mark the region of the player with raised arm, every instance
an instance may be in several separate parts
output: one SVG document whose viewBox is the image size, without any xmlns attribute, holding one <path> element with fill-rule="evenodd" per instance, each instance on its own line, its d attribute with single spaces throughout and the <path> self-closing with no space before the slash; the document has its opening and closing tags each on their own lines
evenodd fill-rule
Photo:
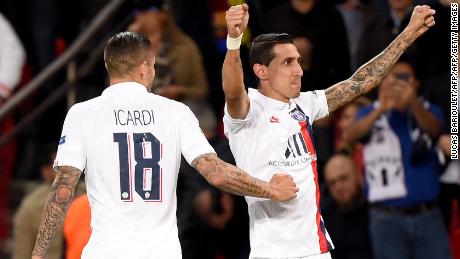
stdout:
<svg viewBox="0 0 460 259">
<path fill-rule="evenodd" d="M 274 175 L 268 183 L 252 177 L 241 170 L 220 160 L 206 140 L 198 125 L 198 121 L 188 107 L 178 102 L 149 93 L 155 74 L 154 65 L 155 61 L 149 40 L 140 34 L 132 32 L 121 32 L 109 39 L 104 52 L 105 63 L 110 79 L 110 85 L 99 97 L 74 105 L 69 111 L 65 120 L 55 163 L 57 174 L 44 210 L 32 258 L 44 258 L 54 233 L 60 228 L 68 207 L 73 197 L 74 189 L 81 174 L 85 169 L 87 190 L 91 209 L 91 237 L 82 254 L 82 258 L 100 259 L 111 258 L 182 258 L 176 220 L 176 182 L 182 154 L 209 183 L 223 190 L 237 194 L 255 196 L 276 201 L 285 201 L 296 197 L 297 188 L 290 175 Z"/>
<path fill-rule="evenodd" d="M 319 205 L 320 195 L 318 181 L 316 154 L 312 138 L 312 123 L 336 110 L 356 97 L 365 93 L 378 85 L 408 46 L 435 24 L 434 11 L 428 6 L 416 6 L 408 25 L 400 35 L 381 53 L 358 69 L 351 77 L 324 90 L 300 93 L 303 72 L 299 64 L 300 55 L 293 42 L 293 38 L 286 34 L 262 34 L 254 40 L 249 53 L 250 65 L 259 82 L 258 89 L 249 89 L 249 94 L 245 89 L 239 48 L 242 35 L 247 26 L 249 18 L 248 6 L 244 4 L 230 7 L 226 14 L 226 19 L 228 32 L 227 45 L 228 50 L 223 65 L 223 88 L 226 100 L 224 120 L 224 128 L 237 164 L 241 168 L 251 173 L 258 178 L 268 180 L 276 172 L 281 170 L 289 173 L 300 188 L 296 199 L 283 202 L 274 202 L 253 197 L 246 197 L 250 219 L 251 258 L 306 258 L 310 259 L 331 258 L 329 252 L 333 247 L 320 213 Z"/>
</svg>

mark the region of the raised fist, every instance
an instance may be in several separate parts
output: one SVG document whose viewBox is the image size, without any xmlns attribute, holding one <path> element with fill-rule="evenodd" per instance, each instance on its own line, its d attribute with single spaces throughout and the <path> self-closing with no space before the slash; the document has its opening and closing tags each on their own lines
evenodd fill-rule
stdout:
<svg viewBox="0 0 460 259">
<path fill-rule="evenodd" d="M 435 10 L 431 9 L 428 5 L 423 5 L 421 6 L 416 6 L 413 11 L 409 24 L 408 23 L 407 28 L 413 30 L 416 34 L 417 38 L 423 34 L 430 28 L 435 25 L 435 20 L 433 15 L 435 14 Z"/>
<path fill-rule="evenodd" d="M 288 175 L 280 174 L 277 174 L 273 175 L 269 183 L 273 191 L 273 195 L 270 200 L 279 201 L 285 201 L 290 200 L 296 197 L 297 196 L 296 194 L 299 190 L 294 182 L 292 177 Z"/>
<path fill-rule="evenodd" d="M 231 38 L 238 38 L 243 32 L 246 28 L 248 24 L 249 16 L 249 11 L 248 13 L 249 8 L 247 4 L 241 4 L 243 5 L 238 5 L 230 7 L 226 12 L 226 20 L 228 33 Z"/>
</svg>

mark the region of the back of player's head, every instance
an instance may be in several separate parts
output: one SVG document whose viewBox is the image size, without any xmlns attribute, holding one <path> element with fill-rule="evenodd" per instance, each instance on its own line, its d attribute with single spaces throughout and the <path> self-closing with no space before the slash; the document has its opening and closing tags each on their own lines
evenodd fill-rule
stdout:
<svg viewBox="0 0 460 259">
<path fill-rule="evenodd" d="M 104 59 L 107 70 L 110 77 L 123 77 L 129 75 L 140 65 L 145 61 L 150 62 L 153 56 L 152 53 L 150 40 L 144 36 L 136 32 L 120 32 L 111 37 L 107 43 L 104 52 Z"/>
<path fill-rule="evenodd" d="M 275 58 L 275 54 L 273 51 L 275 45 L 280 44 L 293 44 L 293 38 L 289 34 L 283 33 L 271 33 L 267 34 L 262 34 L 255 38 L 253 42 L 249 52 L 249 58 L 251 68 L 255 63 L 263 65 L 268 66 L 271 61 Z"/>
</svg>

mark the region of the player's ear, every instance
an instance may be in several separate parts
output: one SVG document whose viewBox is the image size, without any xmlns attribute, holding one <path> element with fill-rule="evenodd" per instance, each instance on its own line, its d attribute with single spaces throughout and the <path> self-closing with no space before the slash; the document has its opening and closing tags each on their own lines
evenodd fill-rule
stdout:
<svg viewBox="0 0 460 259">
<path fill-rule="evenodd" d="M 253 65 L 253 70 L 256 76 L 261 80 L 266 80 L 267 78 L 267 67 L 263 65 L 257 63 Z"/>
<path fill-rule="evenodd" d="M 144 61 L 144 62 L 140 64 L 137 68 L 138 73 L 141 78 L 144 78 L 148 73 L 148 71 L 149 65 L 147 61 Z"/>
</svg>

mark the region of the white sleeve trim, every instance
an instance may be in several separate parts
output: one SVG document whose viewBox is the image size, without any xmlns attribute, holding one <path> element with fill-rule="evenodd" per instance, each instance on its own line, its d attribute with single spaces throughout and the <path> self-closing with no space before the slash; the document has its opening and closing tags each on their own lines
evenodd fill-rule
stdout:
<svg viewBox="0 0 460 259">
<path fill-rule="evenodd" d="M 225 103 L 224 112 L 224 116 L 223 120 L 225 128 L 224 131 L 225 129 L 226 132 L 228 127 L 232 133 L 235 133 L 244 128 L 248 126 L 252 120 L 253 114 L 253 105 L 251 105 L 251 100 L 249 103 L 249 109 L 248 114 L 244 117 L 246 118 L 240 119 L 232 118 L 228 112 L 227 107 L 227 103 Z"/>
<path fill-rule="evenodd" d="M 59 161 L 57 160 L 54 161 L 53 169 L 57 172 L 57 168 L 63 166 L 69 166 L 74 167 L 78 169 L 83 172 L 86 167 L 86 164 L 83 164 L 79 161 L 75 159 L 69 158 L 61 158 Z"/>
<path fill-rule="evenodd" d="M 326 91 L 324 90 L 317 90 L 315 91 L 318 95 L 319 103 L 322 104 L 321 107 L 322 109 L 318 112 L 322 113 L 323 111 L 325 115 L 322 117 L 327 117 L 325 116 L 329 115 L 329 105 L 327 104 Z M 323 110 L 324 108 L 324 111 Z"/>
</svg>

